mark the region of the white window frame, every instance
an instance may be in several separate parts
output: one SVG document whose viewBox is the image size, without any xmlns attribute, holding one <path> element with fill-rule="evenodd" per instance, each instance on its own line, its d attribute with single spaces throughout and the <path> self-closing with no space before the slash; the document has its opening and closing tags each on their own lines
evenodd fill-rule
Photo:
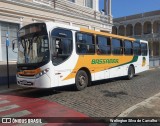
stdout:
<svg viewBox="0 0 160 126">
<path fill-rule="evenodd" d="M 92 4 L 91 7 L 87 6 L 86 1 L 88 0 L 84 0 L 84 6 L 89 8 L 93 9 L 93 4 L 94 4 L 93 0 L 92 0 Z"/>
</svg>

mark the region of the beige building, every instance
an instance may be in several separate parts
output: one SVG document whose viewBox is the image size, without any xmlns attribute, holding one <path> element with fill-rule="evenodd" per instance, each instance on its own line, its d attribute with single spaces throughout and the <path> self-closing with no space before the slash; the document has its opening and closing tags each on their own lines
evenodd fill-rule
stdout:
<svg viewBox="0 0 160 126">
<path fill-rule="evenodd" d="M 103 13 L 99 11 L 99 0 L 1 0 L 0 3 L 0 61 L 5 61 L 6 59 L 6 51 L 5 47 L 6 37 L 6 32 L 9 32 L 9 37 L 10 41 L 14 40 L 17 36 L 17 32 L 19 28 L 30 23 L 36 22 L 51 21 L 80 27 L 84 27 L 90 29 L 99 30 L 97 31 L 111 32 L 112 30 L 112 26 L 111 5 L 111 0 L 104 0 L 104 8 L 105 12 Z M 12 60 L 16 60 L 16 54 L 13 53 L 10 45 L 9 52 L 9 59 Z"/>
<path fill-rule="evenodd" d="M 113 19 L 114 25 L 112 28 L 112 33 L 115 34 L 127 36 L 134 37 L 138 39 L 143 39 L 149 41 L 150 55 L 151 56 L 156 57 L 160 57 L 160 10 L 156 11 L 155 11 L 138 14 L 124 17 Z"/>
</svg>

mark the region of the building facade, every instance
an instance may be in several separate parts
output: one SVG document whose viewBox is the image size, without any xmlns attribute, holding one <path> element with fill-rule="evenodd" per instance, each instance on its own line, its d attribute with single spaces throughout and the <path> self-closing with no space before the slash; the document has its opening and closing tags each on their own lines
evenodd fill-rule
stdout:
<svg viewBox="0 0 160 126">
<path fill-rule="evenodd" d="M 113 19 L 114 25 L 112 28 L 112 33 L 115 34 L 132 37 L 139 39 L 143 39 L 148 41 L 149 43 L 150 52 L 150 56 L 155 57 L 160 57 L 160 10 L 158 10 L 156 11 L 148 12 L 134 15 L 118 18 Z"/>
<path fill-rule="evenodd" d="M 5 61 L 6 59 L 6 44 L 5 46 L 6 38 L 6 34 L 8 31 L 10 42 L 12 42 L 17 36 L 17 32 L 21 27 L 30 23 L 37 22 L 51 21 L 80 27 L 84 27 L 90 29 L 99 30 L 97 31 L 111 32 L 112 30 L 112 26 L 111 5 L 111 0 L 104 0 L 104 13 L 100 12 L 99 9 L 99 0 L 1 0 L 0 3 L 0 61 Z M 9 59 L 12 60 L 16 60 L 16 55 L 18 54 L 13 53 L 11 48 L 11 44 L 10 43 L 9 50 Z"/>
</svg>

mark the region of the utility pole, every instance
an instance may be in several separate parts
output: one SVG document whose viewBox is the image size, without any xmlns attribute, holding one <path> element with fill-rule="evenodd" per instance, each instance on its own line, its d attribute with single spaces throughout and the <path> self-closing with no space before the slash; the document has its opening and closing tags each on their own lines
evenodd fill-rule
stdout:
<svg viewBox="0 0 160 126">
<path fill-rule="evenodd" d="M 8 47 L 10 43 L 9 40 L 8 36 L 9 36 L 7 31 L 6 36 L 6 51 L 7 65 L 7 76 L 8 88 L 10 87 L 9 82 L 9 70 L 8 57 Z"/>
</svg>

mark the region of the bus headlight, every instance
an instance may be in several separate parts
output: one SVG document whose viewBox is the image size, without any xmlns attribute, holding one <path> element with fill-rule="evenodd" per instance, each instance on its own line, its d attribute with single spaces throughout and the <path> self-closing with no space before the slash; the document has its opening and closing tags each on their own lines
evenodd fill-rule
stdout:
<svg viewBox="0 0 160 126">
<path fill-rule="evenodd" d="M 49 71 L 49 68 L 46 69 L 35 75 L 36 79 L 37 78 L 44 75 L 45 74 Z"/>
</svg>

